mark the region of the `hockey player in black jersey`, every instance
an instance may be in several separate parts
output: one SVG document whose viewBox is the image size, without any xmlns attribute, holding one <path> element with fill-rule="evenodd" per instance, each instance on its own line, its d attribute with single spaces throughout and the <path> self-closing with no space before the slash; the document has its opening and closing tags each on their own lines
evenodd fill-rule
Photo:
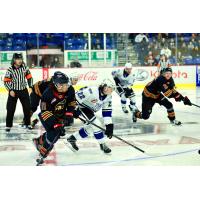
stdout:
<svg viewBox="0 0 200 200">
<path fill-rule="evenodd" d="M 41 81 L 36 82 L 33 86 L 32 89 L 30 96 L 31 109 L 31 113 L 30 114 L 32 118 L 33 113 L 36 112 L 38 107 L 43 93 L 52 82 L 52 77 L 51 77 L 47 79 L 45 79 Z M 36 117 L 31 123 L 31 127 L 34 128 L 38 121 L 38 120 Z"/>
<path fill-rule="evenodd" d="M 59 138 L 65 134 L 64 124 L 65 119 L 70 122 L 73 118 L 73 113 L 75 106 L 75 92 L 73 87 L 70 87 L 69 80 L 67 76 L 61 72 L 56 72 L 52 78 L 52 83 L 44 92 L 41 98 L 41 111 L 39 115 L 40 120 L 46 131 L 46 132 L 37 138 L 33 139 L 33 141 L 37 149 L 40 153 L 41 158 L 45 158 L 53 148 L 54 144 L 56 143 Z"/>
<path fill-rule="evenodd" d="M 136 110 L 133 114 L 133 120 L 136 118 L 145 119 L 145 120 L 149 118 L 152 111 L 152 109 L 155 103 L 157 103 L 163 106 L 167 109 L 168 117 L 171 123 L 175 125 L 181 125 L 181 122 L 176 120 L 173 105 L 167 98 L 173 98 L 178 102 L 183 101 L 184 104 L 187 105 L 191 106 L 192 105 L 190 101 L 187 96 L 183 97 L 177 90 L 176 92 L 174 81 L 172 77 L 172 69 L 167 67 L 164 71 L 164 73 L 156 78 L 145 86 L 145 87 L 142 94 L 142 113 L 138 110 Z"/>
</svg>

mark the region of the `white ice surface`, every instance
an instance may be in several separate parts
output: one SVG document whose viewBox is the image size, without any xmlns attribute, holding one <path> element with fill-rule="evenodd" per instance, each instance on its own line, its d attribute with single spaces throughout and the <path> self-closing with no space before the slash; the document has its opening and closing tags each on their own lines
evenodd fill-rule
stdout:
<svg viewBox="0 0 200 200">
<path fill-rule="evenodd" d="M 77 153 L 73 153 L 64 143 L 66 139 L 60 139 L 51 153 L 46 160 L 45 165 L 62 165 L 60 166 L 74 165 L 131 165 L 129 166 L 144 165 L 148 166 L 155 165 L 200 165 L 200 155 L 197 153 L 200 148 L 200 108 L 192 107 L 183 105 L 183 103 L 178 103 L 172 100 L 175 110 L 177 119 L 182 121 L 183 125 L 179 127 L 170 125 L 167 116 L 165 108 L 158 105 L 154 106 L 152 114 L 148 121 L 138 120 L 137 124 L 133 126 L 131 119 L 131 114 L 123 114 L 121 110 L 120 101 L 119 97 L 114 93 L 113 102 L 113 118 L 115 122 L 115 133 L 144 150 L 148 154 L 144 154 L 133 148 L 121 142 L 114 138 L 110 140 L 107 138 L 107 144 L 112 150 L 111 155 L 104 155 L 99 149 L 98 143 L 93 137 L 83 140 L 79 140 L 78 143 L 80 149 Z M 35 159 L 38 154 L 32 143 L 32 138 L 43 132 L 41 125 L 38 125 L 36 130 L 33 131 L 34 134 L 27 133 L 17 127 L 17 123 L 22 120 L 21 106 L 19 102 L 16 110 L 14 127 L 12 131 L 16 137 L 7 137 L 4 131 L 6 110 L 5 111 L 7 96 L 1 93 L 0 98 L 0 165 L 23 166 L 35 166 Z M 188 90 L 180 91 L 183 95 L 187 95 L 191 100 L 193 102 L 200 105 L 200 89 L 195 90 Z M 137 106 L 141 109 L 141 91 L 136 91 Z M 77 130 L 82 125 L 78 120 L 76 120 L 74 129 Z M 70 135 L 72 132 L 66 134 Z"/>
</svg>

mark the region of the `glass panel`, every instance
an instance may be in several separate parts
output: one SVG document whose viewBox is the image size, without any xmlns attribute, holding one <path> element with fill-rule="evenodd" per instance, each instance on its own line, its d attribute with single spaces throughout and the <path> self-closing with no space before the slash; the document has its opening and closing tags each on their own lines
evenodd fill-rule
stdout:
<svg viewBox="0 0 200 200">
<path fill-rule="evenodd" d="M 89 53 L 89 35 L 86 33 L 0 33 L 0 50 L 1 54 L 0 69 L 7 68 L 10 64 L 13 52 L 22 52 L 24 56 L 25 61 L 30 68 L 34 67 L 99 67 L 122 66 L 128 61 L 138 66 L 148 66 L 157 65 L 160 59 L 161 52 L 167 52 L 169 61 L 173 65 L 191 65 L 200 64 L 200 33 L 177 33 L 179 34 L 171 33 L 106 33 L 106 60 L 104 56 L 104 33 L 91 33 L 91 53 Z M 91 62 L 89 62 L 89 55 L 91 58 Z"/>
<path fill-rule="evenodd" d="M 64 67 L 64 33 L 40 33 L 39 36 L 39 66 L 46 67 L 52 67 L 50 68 L 59 67 Z"/>
<path fill-rule="evenodd" d="M 65 45 L 65 66 L 71 68 L 88 67 L 89 61 L 88 62 L 89 57 L 88 48 L 89 50 L 88 39 L 88 34 L 86 33 L 65 33 L 65 37 L 64 41 Z"/>
</svg>

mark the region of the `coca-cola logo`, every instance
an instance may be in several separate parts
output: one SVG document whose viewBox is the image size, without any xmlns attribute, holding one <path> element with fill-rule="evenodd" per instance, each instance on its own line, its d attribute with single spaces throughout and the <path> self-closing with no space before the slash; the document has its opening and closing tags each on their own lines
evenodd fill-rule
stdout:
<svg viewBox="0 0 200 200">
<path fill-rule="evenodd" d="M 84 73 L 79 75 L 79 82 L 80 80 L 85 81 L 93 81 L 97 80 L 98 76 L 98 73 L 94 71 L 90 71 L 86 73 Z"/>
</svg>

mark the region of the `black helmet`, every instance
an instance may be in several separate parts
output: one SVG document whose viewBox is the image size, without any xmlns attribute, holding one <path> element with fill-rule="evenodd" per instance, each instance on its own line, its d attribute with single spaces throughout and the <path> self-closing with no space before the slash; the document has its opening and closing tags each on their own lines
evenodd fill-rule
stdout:
<svg viewBox="0 0 200 200">
<path fill-rule="evenodd" d="M 53 82 L 54 85 L 61 84 L 68 84 L 69 83 L 69 79 L 68 76 L 63 73 L 59 71 L 56 71 L 53 76 L 52 78 Z"/>
<path fill-rule="evenodd" d="M 11 65 L 13 65 L 16 58 L 17 59 L 22 59 L 23 61 L 23 55 L 20 53 L 14 53 L 12 58 Z"/>
<path fill-rule="evenodd" d="M 166 72 L 171 72 L 172 74 L 172 68 L 170 67 L 168 67 L 164 69 L 163 70 L 164 74 Z"/>
</svg>

